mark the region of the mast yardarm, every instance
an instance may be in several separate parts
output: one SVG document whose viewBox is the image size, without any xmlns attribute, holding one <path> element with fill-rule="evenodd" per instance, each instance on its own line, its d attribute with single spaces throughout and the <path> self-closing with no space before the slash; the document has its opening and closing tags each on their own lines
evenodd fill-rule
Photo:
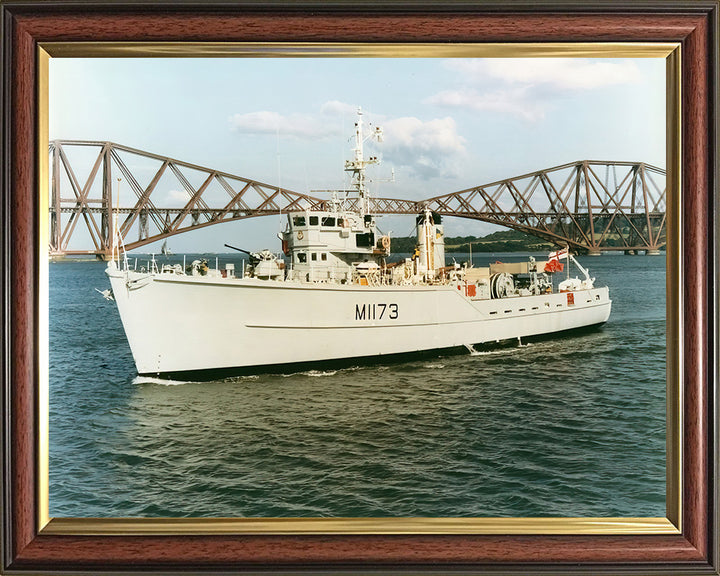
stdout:
<svg viewBox="0 0 720 576">
<path fill-rule="evenodd" d="M 365 172 L 366 166 L 372 164 L 379 164 L 380 161 L 377 156 L 373 156 L 366 160 L 364 158 L 364 154 L 363 145 L 365 141 L 372 139 L 382 142 L 383 139 L 382 128 L 376 126 L 372 132 L 365 136 L 363 134 L 363 128 L 362 111 L 360 107 L 357 110 L 358 118 L 355 124 L 355 138 L 354 159 L 345 161 L 345 171 L 352 174 L 352 179 L 351 184 L 357 192 L 360 200 L 360 209 L 362 217 L 369 212 L 368 205 Z"/>
</svg>

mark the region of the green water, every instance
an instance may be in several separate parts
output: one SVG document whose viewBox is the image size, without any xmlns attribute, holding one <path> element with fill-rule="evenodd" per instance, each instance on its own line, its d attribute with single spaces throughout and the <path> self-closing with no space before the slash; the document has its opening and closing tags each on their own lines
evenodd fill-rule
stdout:
<svg viewBox="0 0 720 576">
<path fill-rule="evenodd" d="M 410 362 L 278 375 L 257 375 L 211 382 L 172 382 L 138 378 L 115 308 L 94 290 L 108 288 L 101 262 L 59 262 L 50 264 L 50 515 L 55 516 L 231 516 L 235 517 L 504 516 L 665 516 L 665 268 L 664 257 L 602 256 L 581 259 L 600 285 L 608 284 L 614 307 L 610 321 L 600 329 L 484 351 L 477 355 L 443 355 Z M 498 259 L 498 255 L 477 254 L 476 266 Z"/>
</svg>

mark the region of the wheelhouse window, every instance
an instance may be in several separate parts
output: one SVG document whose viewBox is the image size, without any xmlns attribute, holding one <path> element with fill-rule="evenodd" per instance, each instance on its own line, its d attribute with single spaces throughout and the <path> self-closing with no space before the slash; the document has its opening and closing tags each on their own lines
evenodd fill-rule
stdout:
<svg viewBox="0 0 720 576">
<path fill-rule="evenodd" d="M 322 253 L 321 256 L 321 260 L 323 261 L 327 261 L 328 257 L 327 259 L 327 253 Z"/>
<path fill-rule="evenodd" d="M 306 263 L 307 259 L 307 255 L 304 253 L 298 253 L 297 256 L 297 262 L 300 263 Z"/>
<path fill-rule="evenodd" d="M 367 233 L 360 233 L 356 235 L 356 247 L 372 247 L 374 244 L 374 234 L 371 232 Z"/>
<path fill-rule="evenodd" d="M 317 226 L 319 222 L 319 218 L 316 216 L 310 216 L 309 218 L 309 222 L 310 226 Z"/>
<path fill-rule="evenodd" d="M 338 218 L 337 221 L 337 226 L 342 227 L 344 224 L 344 222 L 342 218 Z"/>
<path fill-rule="evenodd" d="M 293 223 L 294 227 L 303 227 L 307 224 L 305 224 L 306 221 L 304 216 L 297 216 L 293 218 Z"/>
<path fill-rule="evenodd" d="M 311 256 L 311 260 L 313 261 L 317 261 L 317 253 L 312 253 Z"/>
<path fill-rule="evenodd" d="M 336 225 L 335 222 L 335 218 L 333 217 L 323 217 L 321 221 L 321 225 L 324 226 L 329 227 L 333 227 Z"/>
</svg>

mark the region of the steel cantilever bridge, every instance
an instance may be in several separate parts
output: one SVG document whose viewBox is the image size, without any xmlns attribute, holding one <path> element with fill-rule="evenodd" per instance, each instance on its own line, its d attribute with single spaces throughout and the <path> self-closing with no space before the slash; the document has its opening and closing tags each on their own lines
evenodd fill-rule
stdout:
<svg viewBox="0 0 720 576">
<path fill-rule="evenodd" d="M 51 142 L 50 256 L 83 254 L 106 258 L 111 254 L 115 221 L 128 251 L 183 232 L 229 221 L 301 210 L 323 210 L 330 201 L 246 178 L 108 142 L 57 140 Z M 426 207 L 442 215 L 474 219 L 503 226 L 528 233 L 561 246 L 568 245 L 577 252 L 595 254 L 605 251 L 615 251 L 655 253 L 665 245 L 666 203 L 665 170 L 639 162 L 605 162 L 584 160 L 562 165 L 423 200 L 372 198 L 372 211 L 378 214 L 416 214 Z M 75 233 L 89 246 L 82 250 L 68 248 Z M 350 208 L 354 199 L 347 199 Z"/>
</svg>

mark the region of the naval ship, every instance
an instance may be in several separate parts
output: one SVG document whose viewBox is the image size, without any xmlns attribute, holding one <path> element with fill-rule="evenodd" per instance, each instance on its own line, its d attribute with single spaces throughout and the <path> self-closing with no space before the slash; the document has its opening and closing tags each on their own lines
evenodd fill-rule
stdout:
<svg viewBox="0 0 720 576">
<path fill-rule="evenodd" d="M 284 231 L 278 234 L 283 254 L 265 250 L 249 254 L 248 265 L 237 271 L 232 263 L 212 268 L 200 259 L 184 265 L 159 264 L 154 258 L 138 270 L 124 251 L 119 237 L 106 270 L 111 286 L 105 297 L 115 300 L 139 375 L 174 377 L 204 373 L 274 370 L 300 365 L 313 367 L 335 361 L 349 361 L 464 347 L 472 353 L 474 345 L 554 333 L 606 323 L 612 310 L 608 287 L 596 287 L 589 274 L 566 249 L 549 254 L 547 261 L 497 263 L 484 267 L 446 263 L 442 217 L 425 208 L 416 217 L 417 247 L 413 255 L 390 263 L 391 239 L 378 231 L 367 188 L 366 166 L 379 163 L 377 157 L 364 158 L 363 146 L 368 139 L 383 140 L 379 126 L 365 135 L 361 111 L 357 114 L 353 158 L 344 163 L 351 180 L 351 192 L 342 197 L 336 192 L 323 210 L 304 210 L 288 213 Z M 570 260 L 584 277 L 569 277 Z"/>
</svg>

